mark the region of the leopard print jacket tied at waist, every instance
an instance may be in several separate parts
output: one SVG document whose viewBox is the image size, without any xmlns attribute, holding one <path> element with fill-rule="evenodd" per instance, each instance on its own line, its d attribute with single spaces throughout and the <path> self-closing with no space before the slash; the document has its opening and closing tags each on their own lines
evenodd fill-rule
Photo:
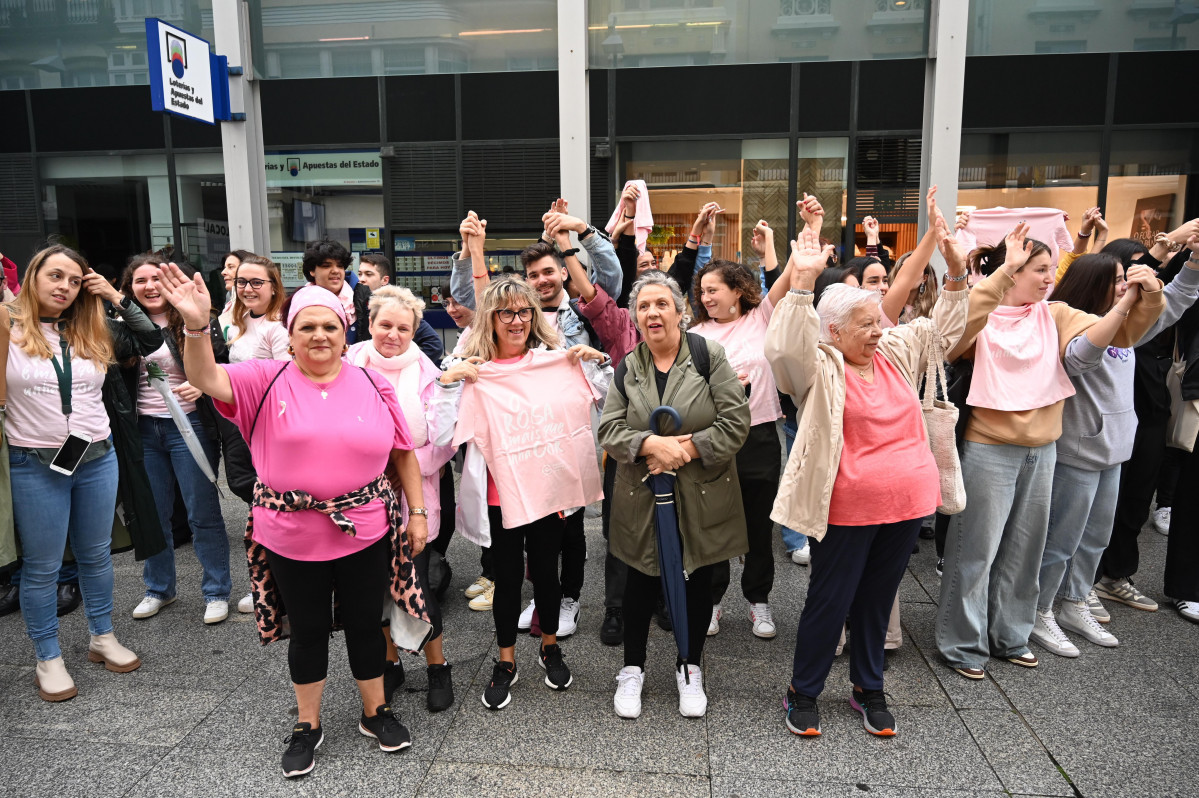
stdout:
<svg viewBox="0 0 1199 798">
<path fill-rule="evenodd" d="M 259 481 L 255 485 L 252 505 L 282 512 L 312 510 L 324 513 L 348 536 L 356 537 L 355 525 L 344 515 L 345 511 L 365 505 L 378 499 L 384 503 L 389 521 L 391 549 L 390 594 L 400 611 L 409 616 L 416 629 L 426 625 L 430 634 L 432 629 L 422 587 L 418 581 L 410 544 L 401 520 L 400 504 L 387 477 L 382 474 L 368 485 L 333 499 L 318 500 L 304 491 L 276 491 Z M 263 644 L 289 637 L 285 623 L 286 609 L 276 583 L 271 574 L 264 547 L 253 539 L 254 519 L 251 507 L 244 537 L 259 636 Z M 341 627 L 335 596 L 334 629 Z"/>
</svg>

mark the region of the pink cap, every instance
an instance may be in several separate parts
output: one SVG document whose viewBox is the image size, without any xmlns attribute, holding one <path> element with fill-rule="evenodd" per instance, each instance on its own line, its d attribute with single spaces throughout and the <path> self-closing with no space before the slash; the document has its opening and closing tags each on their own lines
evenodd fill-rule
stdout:
<svg viewBox="0 0 1199 798">
<path fill-rule="evenodd" d="M 287 321 L 287 328 L 290 332 L 297 316 L 303 309 L 314 306 L 326 307 L 334 311 L 343 324 L 343 329 L 348 326 L 345 311 L 338 296 L 326 289 L 315 285 L 308 285 L 301 288 L 292 296 Z"/>
</svg>

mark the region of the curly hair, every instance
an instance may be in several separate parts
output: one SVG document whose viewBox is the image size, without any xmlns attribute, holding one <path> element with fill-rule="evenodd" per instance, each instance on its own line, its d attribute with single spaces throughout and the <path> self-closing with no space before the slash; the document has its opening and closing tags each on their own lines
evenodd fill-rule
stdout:
<svg viewBox="0 0 1199 798">
<path fill-rule="evenodd" d="M 703 278 L 710 274 L 716 276 L 731 290 L 740 292 L 739 302 L 741 313 L 745 314 L 757 307 L 762 301 L 761 287 L 757 275 L 743 264 L 727 260 L 718 259 L 712 261 L 699 272 L 694 281 L 697 291 L 697 299 L 702 288 Z M 710 318 L 702 302 L 697 302 L 694 309 L 697 323 L 708 322 Z"/>
</svg>

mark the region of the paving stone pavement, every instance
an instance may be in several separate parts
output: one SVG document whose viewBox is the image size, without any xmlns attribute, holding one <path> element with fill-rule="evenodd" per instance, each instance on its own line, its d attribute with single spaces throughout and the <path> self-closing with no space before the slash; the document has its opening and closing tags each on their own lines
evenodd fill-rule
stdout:
<svg viewBox="0 0 1199 798">
<path fill-rule="evenodd" d="M 586 521 L 589 550 L 580 631 L 562 645 L 576 680 L 569 691 L 555 694 L 532 677 L 520 680 L 505 711 L 489 713 L 478 700 L 497 652 L 489 613 L 471 612 L 460 592 L 477 576 L 477 549 L 459 537 L 448 550 L 455 576 L 445 606 L 446 650 L 458 699 L 448 712 L 431 716 L 425 709 L 423 660 L 405 657 L 409 681 L 394 702 L 415 741 L 405 753 L 383 754 L 355 728 L 360 708 L 340 636 L 333 639 L 322 717 L 326 736 L 312 775 L 290 782 L 279 774 L 279 758 L 295 712 L 286 665 L 286 644 L 259 646 L 250 616 L 234 614 L 220 626 L 203 626 L 199 567 L 189 546 L 178 551 L 180 599 L 151 620 L 135 621 L 129 615 L 141 596 L 141 568 L 129 553 L 116 555 L 116 633 L 144 659 L 140 670 L 123 676 L 86 662 L 86 623 L 81 609 L 62 621 L 61 642 L 80 695 L 60 705 L 41 702 L 33 686 L 33 656 L 19 614 L 0 619 L 0 797 L 127 796 L 475 796 L 507 794 L 569 796 L 887 796 L 897 798 L 1000 796 L 1199 796 L 1193 770 L 1199 667 L 1199 629 L 1165 606 L 1155 614 L 1109 604 L 1120 647 L 1108 650 L 1077 640 L 1083 656 L 1067 661 L 1035 648 L 1043 664 L 1034 671 L 992 661 L 987 680 L 972 684 L 940 664 L 932 642 L 938 587 L 932 541 L 921 541 L 900 589 L 905 645 L 892 656 L 886 686 L 901 729 L 893 740 L 870 737 L 848 705 L 848 665 L 843 655 L 834 665 L 821 703 L 823 737 L 796 739 L 784 727 L 781 700 L 789 678 L 794 635 L 807 585 L 807 569 L 793 565 L 778 545 L 772 607 L 781 634 L 771 642 L 753 638 L 735 571 L 720 634 L 707 642 L 704 669 L 710 708 L 705 719 L 680 718 L 672 674 L 673 638 L 652 627 L 643 716 L 634 722 L 616 717 L 611 703 L 622 650 L 600 644 L 604 545 L 597 518 Z M 1160 601 L 1166 539 L 1146 527 L 1139 586 Z M 245 506 L 231 498 L 223 502 L 234 564 L 234 605 L 248 587 L 240 539 Z M 522 635 L 516 651 L 524 673 L 535 673 L 536 640 Z"/>
</svg>

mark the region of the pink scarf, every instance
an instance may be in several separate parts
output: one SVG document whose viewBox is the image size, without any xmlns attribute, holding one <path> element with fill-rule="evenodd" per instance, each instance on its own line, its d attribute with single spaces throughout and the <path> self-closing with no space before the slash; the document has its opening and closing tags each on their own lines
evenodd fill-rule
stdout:
<svg viewBox="0 0 1199 798">
<path fill-rule="evenodd" d="M 395 390 L 398 402 L 409 427 L 415 449 L 428 442 L 428 431 L 423 400 L 420 394 L 420 367 L 418 361 L 423 353 L 412 341 L 404 352 L 392 357 L 383 357 L 369 339 L 360 346 L 355 345 L 348 354 L 351 363 L 374 370 L 386 378 Z"/>
<path fill-rule="evenodd" d="M 986 326 L 977 337 L 972 382 L 967 402 L 972 406 L 1005 411 L 1025 411 L 1049 406 L 1074 395 L 1075 391 L 1058 355 L 1059 336 L 1047 302 L 1041 301 L 1020 307 L 1000 306 L 991 312 Z"/>
</svg>

